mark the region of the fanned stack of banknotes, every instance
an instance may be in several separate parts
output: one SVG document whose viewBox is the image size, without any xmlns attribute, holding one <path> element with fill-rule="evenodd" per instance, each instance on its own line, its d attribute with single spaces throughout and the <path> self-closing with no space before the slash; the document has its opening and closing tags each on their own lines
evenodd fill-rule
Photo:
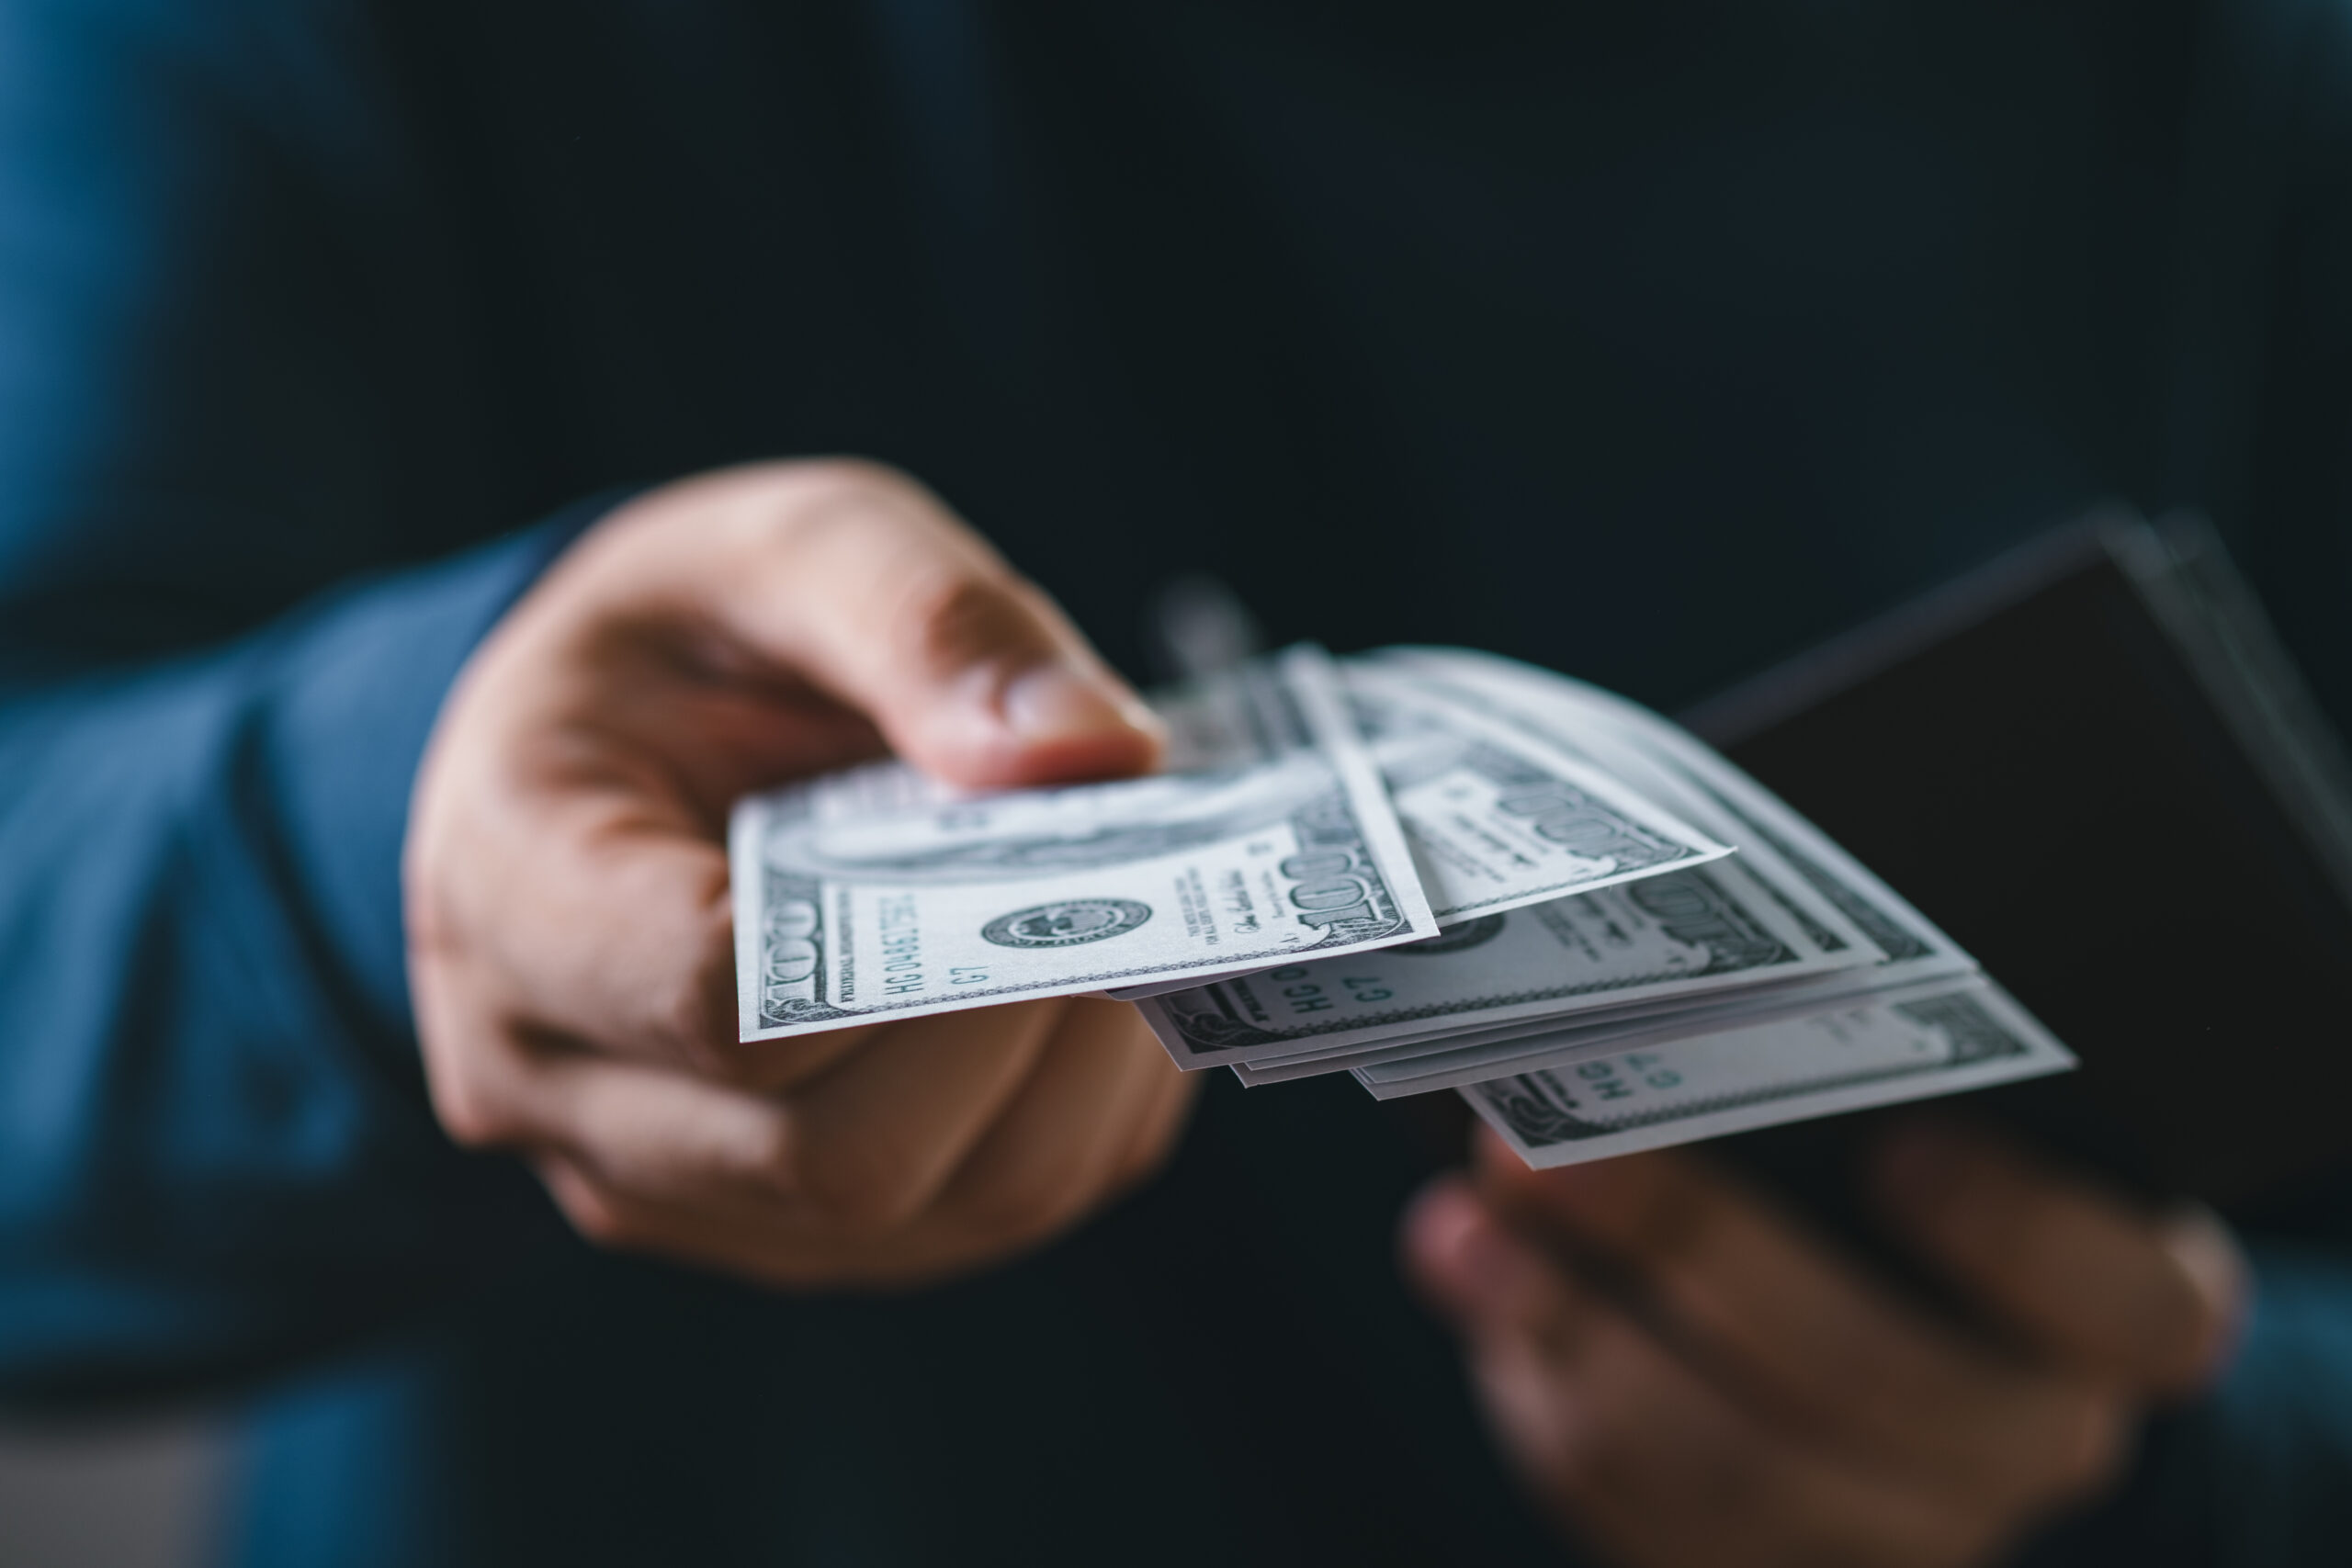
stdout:
<svg viewBox="0 0 2352 1568">
<path fill-rule="evenodd" d="M 983 795 L 955 791 L 894 762 L 829 775 L 740 803 L 730 827 L 741 1030 L 747 1041 L 1035 998 L 1094 993 L 1136 1003 L 1180 1068 L 1229 1067 L 1250 1086 L 1345 1071 L 1379 1099 L 1453 1089 L 1532 1166 L 1561 1165 L 2064 1070 L 2074 1058 L 1957 946 L 1826 837 L 1720 756 L 1657 715 L 1591 686 L 1487 654 L 1404 648 L 1340 660 L 1302 646 L 1158 696 L 1171 736 L 1168 768 L 1145 779 Z"/>
</svg>

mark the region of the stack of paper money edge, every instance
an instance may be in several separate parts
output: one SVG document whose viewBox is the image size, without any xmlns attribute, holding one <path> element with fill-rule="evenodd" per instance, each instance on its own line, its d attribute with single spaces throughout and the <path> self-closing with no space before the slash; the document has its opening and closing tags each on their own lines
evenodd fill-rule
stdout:
<svg viewBox="0 0 2352 1568">
<path fill-rule="evenodd" d="M 1407 682 L 1529 735 L 1603 773 L 1737 852 L 1733 862 L 1709 872 L 1680 866 L 1647 875 L 1740 876 L 1848 955 L 1791 978 L 1641 1004 L 1587 998 L 1550 1017 L 1502 1017 L 1511 1007 L 1462 1005 L 1441 1026 L 1381 1043 L 1205 1050 L 1185 1014 L 1218 1007 L 1217 987 L 1148 998 L 1139 1004 L 1180 1066 L 1227 1066 L 1252 1086 L 1345 1070 L 1378 1099 L 1454 1089 L 1531 1163 L 1561 1164 L 2038 1076 L 2073 1066 L 2071 1055 L 1945 934 L 1804 818 L 1722 757 L 1658 716 L 1590 686 L 1499 659 L 1458 650 L 1399 649 L 1350 662 L 1351 687 Z"/>
<path fill-rule="evenodd" d="M 1791 809 L 1720 756 L 1657 715 L 1588 685 L 1485 654 L 1401 648 L 1333 665 L 1315 649 L 1290 649 L 1256 679 L 1344 785 L 1388 918 L 1349 941 L 1225 964 L 1193 953 L 1142 972 L 1069 967 L 998 996 L 926 996 L 870 1012 L 850 1006 L 840 987 L 777 1011 L 778 927 L 774 896 L 762 903 L 762 802 L 739 808 L 732 842 L 745 1038 L 791 1034 L 871 1016 L 916 1015 L 1020 996 L 1099 992 L 1136 1002 L 1180 1068 L 1227 1066 L 1252 1087 L 1346 1070 L 1377 1099 L 1454 1089 L 1532 1164 L 1559 1164 L 2063 1070 L 2073 1059 L 1955 943 Z M 1220 763 L 1214 745 L 1191 762 Z"/>
</svg>

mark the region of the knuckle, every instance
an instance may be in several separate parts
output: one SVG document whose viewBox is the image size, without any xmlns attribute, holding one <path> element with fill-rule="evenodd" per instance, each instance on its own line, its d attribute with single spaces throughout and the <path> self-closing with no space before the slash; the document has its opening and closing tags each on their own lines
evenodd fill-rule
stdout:
<svg viewBox="0 0 2352 1568">
<path fill-rule="evenodd" d="M 650 1006 L 649 1028 L 659 1046 L 676 1058 L 721 1069 L 731 1065 L 732 1010 L 721 1004 L 717 978 L 707 967 L 663 983 Z"/>
<path fill-rule="evenodd" d="M 493 1147 L 510 1141 L 514 1131 L 513 1116 L 478 1075 L 458 1066 L 433 1073 L 430 1083 L 431 1099 L 437 1119 L 451 1139 L 463 1147 L 477 1149 Z"/>
</svg>

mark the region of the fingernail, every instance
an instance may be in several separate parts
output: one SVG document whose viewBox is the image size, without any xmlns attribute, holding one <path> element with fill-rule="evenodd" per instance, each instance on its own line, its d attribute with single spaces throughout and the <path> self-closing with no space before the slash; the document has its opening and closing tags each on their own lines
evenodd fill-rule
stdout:
<svg viewBox="0 0 2352 1568">
<path fill-rule="evenodd" d="M 1048 742 L 1096 736 L 1120 729 L 1155 733 L 1158 721 L 1135 695 L 1109 679 L 1055 660 L 1025 671 L 1007 684 L 1002 696 L 1002 711 L 1009 728 L 1024 742 Z"/>
</svg>

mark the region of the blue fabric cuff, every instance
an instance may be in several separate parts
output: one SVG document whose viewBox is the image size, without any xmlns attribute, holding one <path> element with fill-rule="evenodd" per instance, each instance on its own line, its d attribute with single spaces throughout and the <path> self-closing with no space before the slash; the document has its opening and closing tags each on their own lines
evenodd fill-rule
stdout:
<svg viewBox="0 0 2352 1568">
<path fill-rule="evenodd" d="M 407 986 L 400 869 L 413 779 L 446 695 L 466 660 L 491 628 L 580 533 L 638 492 L 633 487 L 587 497 L 533 527 L 432 565 L 339 589 L 273 632 L 257 654 L 270 665 L 277 688 L 257 752 L 253 794 L 268 818 L 265 829 L 318 940 L 312 961 L 359 1038 L 413 1070 L 414 1027 Z"/>
</svg>

